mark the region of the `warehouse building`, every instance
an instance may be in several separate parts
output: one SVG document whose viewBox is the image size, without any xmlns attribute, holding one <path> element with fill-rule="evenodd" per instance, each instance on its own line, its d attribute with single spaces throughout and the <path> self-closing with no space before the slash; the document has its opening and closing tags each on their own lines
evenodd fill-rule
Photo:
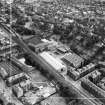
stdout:
<svg viewBox="0 0 105 105">
<path fill-rule="evenodd" d="M 8 78 L 7 77 L 7 81 L 6 81 L 8 86 L 11 86 L 19 83 L 25 80 L 31 79 L 30 78 L 27 74 L 23 73 L 21 73 L 16 75 L 15 75 Z"/>
<path fill-rule="evenodd" d="M 59 61 L 47 52 L 42 52 L 41 54 L 40 52 L 40 57 L 44 59 L 44 61 L 48 63 L 50 65 L 56 70 L 61 73 L 66 73 L 67 72 L 67 68 L 62 62 L 61 64 L 62 60 L 61 62 Z"/>
<path fill-rule="evenodd" d="M 65 56 L 61 59 L 68 64 L 69 64 L 75 67 L 76 68 L 77 68 L 83 65 L 84 63 L 84 59 L 77 55 L 78 54 L 73 53 L 69 53 L 65 55 Z"/>
</svg>

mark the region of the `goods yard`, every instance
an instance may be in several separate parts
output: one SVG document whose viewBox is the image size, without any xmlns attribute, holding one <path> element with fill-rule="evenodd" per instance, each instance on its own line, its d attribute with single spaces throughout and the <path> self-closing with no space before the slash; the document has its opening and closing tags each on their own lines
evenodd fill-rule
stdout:
<svg viewBox="0 0 105 105">
<path fill-rule="evenodd" d="M 105 105 L 105 1 L 103 0 L 55 0 L 1 0 L 0 3 L 0 105 Z"/>
</svg>

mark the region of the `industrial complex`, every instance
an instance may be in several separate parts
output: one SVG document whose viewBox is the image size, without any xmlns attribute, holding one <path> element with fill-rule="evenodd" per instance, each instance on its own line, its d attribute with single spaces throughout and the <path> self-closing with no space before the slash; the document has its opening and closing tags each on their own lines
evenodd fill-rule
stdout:
<svg viewBox="0 0 105 105">
<path fill-rule="evenodd" d="M 105 0 L 43 0 L 0 0 L 0 105 L 105 105 Z"/>
</svg>

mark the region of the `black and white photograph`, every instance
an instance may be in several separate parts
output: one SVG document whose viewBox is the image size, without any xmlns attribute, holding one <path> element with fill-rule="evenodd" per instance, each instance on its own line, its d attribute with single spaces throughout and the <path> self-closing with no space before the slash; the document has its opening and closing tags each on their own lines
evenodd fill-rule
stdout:
<svg viewBox="0 0 105 105">
<path fill-rule="evenodd" d="M 105 105 L 105 0 L 0 0 L 0 105 Z"/>
</svg>

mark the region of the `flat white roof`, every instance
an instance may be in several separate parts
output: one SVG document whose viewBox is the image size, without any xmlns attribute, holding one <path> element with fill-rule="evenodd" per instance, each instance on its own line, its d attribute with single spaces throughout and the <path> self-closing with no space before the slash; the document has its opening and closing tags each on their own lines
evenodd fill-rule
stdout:
<svg viewBox="0 0 105 105">
<path fill-rule="evenodd" d="M 66 68 L 65 65 L 64 65 L 51 55 L 47 52 L 44 52 L 40 53 L 40 56 L 48 63 L 57 70 L 59 70 L 63 68 Z"/>
</svg>

